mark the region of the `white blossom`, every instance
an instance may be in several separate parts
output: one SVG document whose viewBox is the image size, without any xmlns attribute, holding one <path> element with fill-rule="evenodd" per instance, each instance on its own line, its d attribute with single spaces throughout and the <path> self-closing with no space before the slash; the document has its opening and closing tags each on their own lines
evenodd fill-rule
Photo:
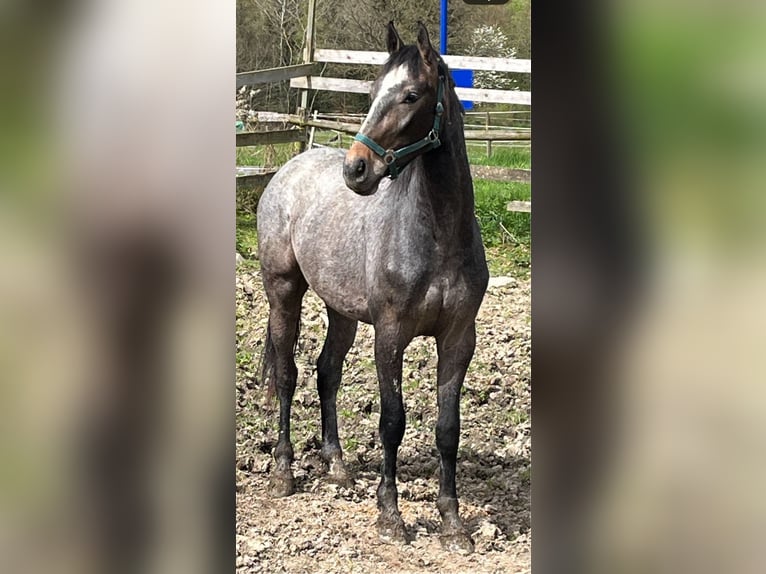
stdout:
<svg viewBox="0 0 766 574">
<path fill-rule="evenodd" d="M 483 25 L 474 29 L 471 38 L 470 52 L 472 56 L 515 58 L 516 54 L 516 49 L 512 47 L 506 34 L 496 26 L 488 25 Z M 474 87 L 479 88 L 494 89 L 519 90 L 518 81 L 507 73 L 494 71 L 475 71 L 474 76 Z"/>
</svg>

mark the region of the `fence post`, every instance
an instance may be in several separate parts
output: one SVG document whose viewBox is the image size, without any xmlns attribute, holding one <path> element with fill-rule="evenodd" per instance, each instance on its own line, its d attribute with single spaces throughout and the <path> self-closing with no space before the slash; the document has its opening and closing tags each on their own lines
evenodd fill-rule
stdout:
<svg viewBox="0 0 766 574">
<path fill-rule="evenodd" d="M 303 63 L 312 63 L 314 57 L 316 0 L 309 0 L 308 5 L 308 13 L 306 29 L 305 42 L 303 52 Z M 305 119 L 309 117 L 310 112 L 309 108 L 309 90 L 307 89 L 301 91 L 300 106 L 297 113 Z M 306 147 L 306 143 L 300 143 L 300 152 L 305 151 Z M 306 130 L 306 137 L 303 142 L 308 141 L 309 134 L 307 125 Z"/>
<path fill-rule="evenodd" d="M 492 151 L 492 142 L 491 140 L 487 140 L 486 145 L 486 154 L 488 158 L 491 157 Z M 489 131 L 490 125 L 490 112 L 488 111 L 486 112 L 485 127 L 487 131 Z"/>
<path fill-rule="evenodd" d="M 312 149 L 313 147 L 314 140 L 315 134 L 315 127 L 311 126 L 310 130 L 310 134 L 308 140 L 308 149 Z M 317 110 L 313 110 L 313 119 L 316 120 L 317 118 Z"/>
</svg>

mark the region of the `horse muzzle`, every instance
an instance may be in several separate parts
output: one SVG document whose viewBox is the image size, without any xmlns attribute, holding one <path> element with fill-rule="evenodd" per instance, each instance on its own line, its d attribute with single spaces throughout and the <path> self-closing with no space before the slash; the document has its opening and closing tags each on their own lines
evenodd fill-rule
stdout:
<svg viewBox="0 0 766 574">
<path fill-rule="evenodd" d="M 343 176 L 346 184 L 351 190 L 360 195 L 371 195 L 377 190 L 377 186 L 385 172 L 378 173 L 381 166 L 382 162 L 373 155 L 369 148 L 358 142 L 354 142 L 346 155 L 343 166 Z"/>
</svg>

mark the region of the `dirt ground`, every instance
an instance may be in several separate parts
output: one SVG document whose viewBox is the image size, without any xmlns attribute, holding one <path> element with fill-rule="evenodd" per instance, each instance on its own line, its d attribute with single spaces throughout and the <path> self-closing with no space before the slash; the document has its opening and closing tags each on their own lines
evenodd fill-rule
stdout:
<svg viewBox="0 0 766 574">
<path fill-rule="evenodd" d="M 450 572 L 493 573 L 530 572 L 530 512 L 531 432 L 530 409 L 530 282 L 510 278 L 506 284 L 490 286 L 477 319 L 477 350 L 466 378 L 461 405 L 462 424 L 457 477 L 461 515 L 476 543 L 475 553 L 465 556 L 444 552 L 438 540 L 440 521 L 436 505 L 439 465 L 434 433 L 436 418 L 436 351 L 433 339 L 417 338 L 406 350 L 403 379 L 407 426 L 399 452 L 397 481 L 401 514 L 415 540 L 407 547 L 380 542 L 375 527 L 377 512 L 375 495 L 382 452 L 378 436 L 379 402 L 372 350 L 373 332 L 369 326 L 360 325 L 355 344 L 347 357 L 338 402 L 339 432 L 346 462 L 356 479 L 353 488 L 340 487 L 323 480 L 324 466 L 319 456 L 321 429 L 314 365 L 324 339 L 325 321 L 323 304 L 310 290 L 304 299 L 301 336 L 296 357 L 300 374 L 293 404 L 292 437 L 296 459 L 293 467 L 298 492 L 289 498 L 273 499 L 268 495 L 268 479 L 277 432 L 277 403 L 267 402 L 256 375 L 266 324 L 268 309 L 257 269 L 240 265 L 237 280 L 237 560 L 237 573 L 307 572 L 338 573 Z"/>
</svg>

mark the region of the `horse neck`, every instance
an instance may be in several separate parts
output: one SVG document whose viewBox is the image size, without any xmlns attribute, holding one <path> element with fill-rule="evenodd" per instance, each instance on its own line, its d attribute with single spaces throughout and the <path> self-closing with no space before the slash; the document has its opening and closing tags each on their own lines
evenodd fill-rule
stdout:
<svg viewBox="0 0 766 574">
<path fill-rule="evenodd" d="M 434 216 L 435 223 L 446 238 L 455 237 L 462 242 L 468 240 L 474 231 L 474 194 L 462 129 L 462 122 L 454 122 L 442 136 L 442 146 L 424 155 L 419 167 L 422 171 L 422 177 L 416 179 L 420 182 L 419 197 L 420 201 L 427 203 Z"/>
</svg>

